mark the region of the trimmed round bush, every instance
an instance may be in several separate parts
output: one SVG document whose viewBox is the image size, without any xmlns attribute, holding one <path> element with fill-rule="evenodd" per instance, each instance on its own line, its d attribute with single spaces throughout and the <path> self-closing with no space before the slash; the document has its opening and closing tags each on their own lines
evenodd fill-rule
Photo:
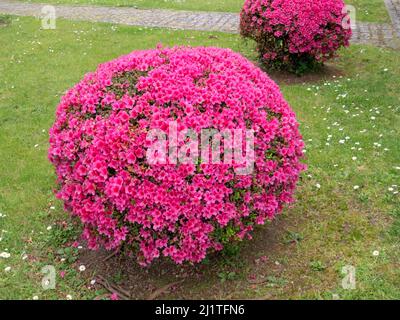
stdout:
<svg viewBox="0 0 400 320">
<path fill-rule="evenodd" d="M 83 235 L 91 249 L 102 246 L 109 250 L 121 249 L 137 257 L 140 264 L 147 265 L 160 256 L 169 257 L 178 264 L 185 262 L 197 263 L 203 260 L 208 252 L 221 250 L 227 243 L 248 237 L 256 224 L 263 224 L 281 211 L 284 205 L 292 202 L 297 180 L 304 166 L 300 161 L 304 147 L 294 112 L 283 98 L 278 86 L 262 71 L 240 55 L 228 49 L 176 47 L 134 52 L 101 65 L 63 96 L 57 110 L 55 123 L 50 132 L 49 160 L 55 165 L 59 186 L 57 196 L 64 201 L 66 209 L 81 220 L 84 229 Z M 175 123 L 179 132 L 190 129 L 197 133 L 205 129 L 214 129 L 218 133 L 228 129 L 252 132 L 255 145 L 244 153 L 254 153 L 253 170 L 243 173 L 236 170 L 242 164 L 238 161 L 218 163 L 202 161 L 184 163 L 169 161 L 162 163 L 148 161 L 149 149 L 161 138 L 149 139 L 149 133 L 155 130 L 167 132 L 171 123 Z M 184 136 L 176 144 L 177 149 L 188 141 Z M 230 140 L 224 136 L 220 147 Z M 242 139 L 242 146 L 250 139 Z"/>
<path fill-rule="evenodd" d="M 339 48 L 348 46 L 352 34 L 344 4 L 342 0 L 246 0 L 241 13 L 240 29 L 242 36 L 255 40 L 257 44 L 257 49 L 262 63 L 269 68 L 286 69 L 293 72 L 302 73 L 311 69 L 334 57 Z"/>
</svg>

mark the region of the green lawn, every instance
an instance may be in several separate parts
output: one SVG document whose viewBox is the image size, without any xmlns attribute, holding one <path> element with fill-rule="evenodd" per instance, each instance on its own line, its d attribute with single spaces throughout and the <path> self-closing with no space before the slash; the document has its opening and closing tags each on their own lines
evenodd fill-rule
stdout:
<svg viewBox="0 0 400 320">
<path fill-rule="evenodd" d="M 114 6 L 134 6 L 140 8 L 150 9 L 158 8 L 180 10 L 205 11 L 239 12 L 245 0 L 29 0 L 24 2 L 30 2 L 66 4 L 88 4 Z M 383 0 L 347 0 L 346 3 L 355 7 L 357 11 L 356 14 L 356 19 L 361 21 L 372 22 L 391 22 L 385 6 Z"/>
<path fill-rule="evenodd" d="M 345 299 L 400 299 L 400 257 L 399 253 L 400 221 L 399 197 L 400 157 L 399 139 L 400 127 L 400 93 L 398 89 L 398 76 L 400 72 L 400 52 L 365 46 L 352 46 L 335 63 L 337 76 L 328 76 L 312 83 L 281 85 L 284 95 L 297 113 L 306 142 L 308 171 L 304 174 L 298 190 L 297 203 L 287 210 L 273 223 L 256 231 L 254 241 L 244 243 L 238 252 L 228 252 L 213 258 L 197 269 L 187 268 L 187 278 L 174 292 L 164 294 L 163 298 L 313 298 L 332 299 L 334 293 Z M 74 23 L 58 19 L 56 30 L 40 30 L 40 21 L 33 18 L 13 18 L 11 25 L 0 24 L 0 211 L 0 252 L 10 252 L 10 258 L 0 258 L 0 299 L 30 299 L 36 296 L 45 299 L 65 299 L 68 295 L 80 299 L 92 299 L 104 295 L 102 288 L 88 289 L 91 280 L 99 270 L 93 264 L 81 273 L 77 267 L 86 261 L 79 249 L 72 249 L 64 243 L 76 237 L 76 232 L 66 225 L 70 220 L 52 193 L 55 183 L 53 169 L 47 161 L 48 131 L 54 120 L 55 109 L 61 94 L 99 64 L 136 49 L 151 48 L 161 41 L 165 45 L 185 44 L 229 47 L 253 59 L 252 43 L 243 43 L 237 35 L 123 27 L 106 24 Z M 130 263 L 131 272 L 115 266 L 108 275 L 110 281 L 123 285 L 130 273 L 134 274 L 140 287 L 132 292 L 133 297 L 145 297 L 150 294 L 149 288 L 157 288 L 177 280 L 175 274 L 162 272 L 157 264 L 147 272 Z M 57 271 L 57 289 L 44 291 L 41 286 L 41 267 L 53 264 Z M 346 264 L 356 267 L 357 288 L 352 290 L 341 289 L 342 269 Z M 259 284 L 248 281 L 255 276 Z M 379 251 L 379 255 L 373 256 L 373 251 Z"/>
<path fill-rule="evenodd" d="M 390 18 L 383 0 L 345 0 L 345 4 L 353 5 L 356 9 L 356 20 L 368 22 L 390 23 Z"/>
</svg>

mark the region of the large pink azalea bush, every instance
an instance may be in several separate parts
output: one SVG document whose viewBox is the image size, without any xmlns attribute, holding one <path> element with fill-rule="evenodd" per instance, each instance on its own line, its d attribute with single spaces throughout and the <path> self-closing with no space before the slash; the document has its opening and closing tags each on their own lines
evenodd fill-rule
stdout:
<svg viewBox="0 0 400 320">
<path fill-rule="evenodd" d="M 334 57 L 338 49 L 344 46 L 348 46 L 352 34 L 345 6 L 342 0 L 246 0 L 242 9 L 240 27 L 242 36 L 256 40 L 257 48 L 261 61 L 268 67 L 288 70 L 301 73 Z"/>
<path fill-rule="evenodd" d="M 135 52 L 99 66 L 95 72 L 87 74 L 82 81 L 64 95 L 57 109 L 56 120 L 50 132 L 49 158 L 56 168 L 59 186 L 57 196 L 64 201 L 66 209 L 81 220 L 84 228 L 83 234 L 91 248 L 124 249 L 137 255 L 140 263 L 146 265 L 161 256 L 171 257 L 176 263 L 201 261 L 209 251 L 221 250 L 225 243 L 248 236 L 254 225 L 263 223 L 280 212 L 284 205 L 292 202 L 293 193 L 300 173 L 304 168 L 300 161 L 303 145 L 295 115 L 283 97 L 277 85 L 264 73 L 240 55 L 227 49 L 178 47 Z M 250 130 L 254 133 L 254 170 L 247 174 L 237 174 L 233 164 L 193 163 L 148 163 L 146 155 L 152 142 L 147 138 L 151 129 L 166 130 L 172 121 L 177 123 L 178 130 L 192 129 L 198 132 L 204 128 Z"/>
</svg>

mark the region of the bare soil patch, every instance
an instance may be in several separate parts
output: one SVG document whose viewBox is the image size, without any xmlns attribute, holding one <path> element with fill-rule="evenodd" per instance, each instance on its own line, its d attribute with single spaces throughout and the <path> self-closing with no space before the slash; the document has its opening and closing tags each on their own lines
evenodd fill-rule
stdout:
<svg viewBox="0 0 400 320">
<path fill-rule="evenodd" d="M 85 265 L 97 281 L 97 286 L 106 288 L 111 294 L 115 292 L 123 299 L 194 299 L 198 298 L 217 299 L 222 298 L 226 299 L 245 298 L 241 293 L 247 289 L 254 289 L 259 285 L 268 282 L 267 276 L 278 277 L 283 267 L 275 263 L 274 256 L 283 253 L 288 245 L 282 242 L 282 238 L 286 233 L 288 226 L 285 216 L 280 216 L 266 226 L 258 228 L 254 233 L 254 239 L 245 241 L 240 244 L 240 252 L 232 256 L 221 253 L 212 254 L 206 262 L 196 265 L 186 265 L 178 266 L 166 259 L 161 258 L 148 268 L 140 267 L 135 258 L 111 254 L 106 250 L 93 251 L 86 249 L 81 252 L 79 263 Z M 220 277 L 227 273 L 234 273 L 234 279 L 225 280 Z"/>
<path fill-rule="evenodd" d="M 285 71 L 267 70 L 263 69 L 269 76 L 272 79 L 279 85 L 286 85 L 307 84 L 305 83 L 312 84 L 327 80 L 331 80 L 334 76 L 335 77 L 345 76 L 345 72 L 334 66 L 330 64 L 326 64 L 316 71 L 310 72 L 301 76 Z"/>
</svg>

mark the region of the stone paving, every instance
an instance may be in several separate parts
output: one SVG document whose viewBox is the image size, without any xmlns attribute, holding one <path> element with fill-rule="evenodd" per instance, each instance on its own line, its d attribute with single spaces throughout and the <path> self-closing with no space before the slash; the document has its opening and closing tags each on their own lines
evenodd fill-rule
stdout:
<svg viewBox="0 0 400 320">
<path fill-rule="evenodd" d="M 400 40 L 397 36 L 396 31 L 392 25 L 388 24 L 367 23 L 357 22 L 356 26 L 353 30 L 353 34 L 351 42 L 357 44 L 369 44 L 384 47 L 389 47 L 395 49 L 400 49 Z"/>
<path fill-rule="evenodd" d="M 235 13 L 178 11 L 155 9 L 157 10 L 144 10 L 126 7 L 124 8 L 93 6 L 63 5 L 55 5 L 56 13 L 56 17 L 74 20 L 81 20 L 95 22 L 106 22 L 119 24 L 149 27 L 160 27 L 176 29 L 225 32 L 228 33 L 239 33 L 239 15 Z M 352 43 L 366 44 L 370 44 L 378 46 L 400 49 L 400 0 L 384 0 L 393 23 L 387 24 L 366 23 L 358 22 L 356 28 L 353 29 L 353 34 Z M 44 4 L 18 2 L 10 0 L 0 0 L 0 13 L 27 16 L 41 17 Z"/>
<path fill-rule="evenodd" d="M 386 6 L 392 21 L 392 24 L 397 33 L 397 34 L 400 39 L 400 0 L 385 0 L 385 4 Z"/>
</svg>

